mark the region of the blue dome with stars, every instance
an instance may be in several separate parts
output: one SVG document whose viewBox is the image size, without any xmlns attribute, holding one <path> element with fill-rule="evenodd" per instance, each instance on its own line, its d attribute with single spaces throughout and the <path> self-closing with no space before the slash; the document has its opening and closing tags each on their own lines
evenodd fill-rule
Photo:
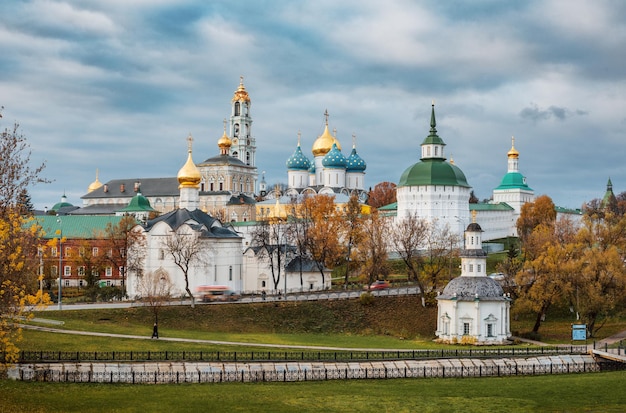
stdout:
<svg viewBox="0 0 626 413">
<path fill-rule="evenodd" d="M 303 153 L 301 149 L 300 145 L 298 145 L 292 156 L 286 161 L 286 165 L 289 170 L 300 170 L 307 171 L 311 167 L 311 163 L 307 157 Z"/>
<path fill-rule="evenodd" d="M 336 143 L 333 143 L 331 150 L 325 155 L 322 161 L 322 165 L 327 168 L 346 168 L 347 164 L 347 160 L 345 156 L 341 152 L 338 148 Z"/>
<path fill-rule="evenodd" d="M 355 147 L 353 147 L 352 151 L 347 160 L 347 172 L 363 172 L 366 168 L 366 164 L 364 160 L 358 155 Z"/>
</svg>

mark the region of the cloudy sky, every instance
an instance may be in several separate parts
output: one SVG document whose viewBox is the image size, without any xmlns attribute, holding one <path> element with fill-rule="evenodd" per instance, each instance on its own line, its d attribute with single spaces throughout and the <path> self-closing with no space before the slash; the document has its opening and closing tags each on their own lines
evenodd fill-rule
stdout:
<svg viewBox="0 0 626 413">
<path fill-rule="evenodd" d="M 65 191 L 68 201 L 78 206 L 98 167 L 100 180 L 175 176 L 186 159 L 186 135 L 194 135 L 194 161 L 199 162 L 218 153 L 217 144 L 241 75 L 251 98 L 252 132 L 257 142 L 257 165 L 269 184 L 286 181 L 285 161 L 294 151 L 299 130 L 306 154 L 323 129 L 325 109 L 347 156 L 354 133 L 358 152 L 367 162 L 366 187 L 382 181 L 397 182 L 403 170 L 419 160 L 419 145 L 428 134 L 431 102 L 435 100 L 438 132 L 447 144 L 446 153 L 464 172 L 479 199 L 488 198 L 507 170 L 506 154 L 515 135 L 521 171 L 537 194 L 549 194 L 558 205 L 577 209 L 584 202 L 603 195 L 609 176 L 617 194 L 626 190 L 626 2 L 620 0 L 454 1 L 365 0 L 255 1 L 157 0 L 4 0 L 0 17 L 0 105 L 4 107 L 0 127 L 9 129 L 16 121 L 31 145 L 33 163 L 47 162 L 44 175 L 54 183 L 30 188 L 35 207 L 53 206 Z"/>
</svg>

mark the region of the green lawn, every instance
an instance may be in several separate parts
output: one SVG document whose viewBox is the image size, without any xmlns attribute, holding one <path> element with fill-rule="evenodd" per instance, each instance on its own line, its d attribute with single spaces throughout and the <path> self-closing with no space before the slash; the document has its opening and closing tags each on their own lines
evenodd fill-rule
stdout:
<svg viewBox="0 0 626 413">
<path fill-rule="evenodd" d="M 300 412 L 447 412 L 626 412 L 626 392 L 620 391 L 626 378 L 626 372 L 574 375 L 464 379 L 416 379 L 331 381 L 325 382 L 170 385 L 113 385 L 49 383 L 33 383 L 0 381 L 0 412 L 173 412 Z"/>
</svg>

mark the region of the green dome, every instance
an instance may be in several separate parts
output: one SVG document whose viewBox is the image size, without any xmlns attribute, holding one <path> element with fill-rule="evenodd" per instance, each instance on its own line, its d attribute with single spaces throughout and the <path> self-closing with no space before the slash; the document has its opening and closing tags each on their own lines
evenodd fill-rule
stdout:
<svg viewBox="0 0 626 413">
<path fill-rule="evenodd" d="M 124 208 L 119 211 L 122 212 L 135 212 L 146 211 L 148 212 L 155 211 L 151 206 L 149 200 L 145 197 L 139 192 L 131 200 L 129 204 Z"/>
<path fill-rule="evenodd" d="M 442 185 L 451 186 L 470 187 L 463 172 L 456 166 L 436 158 L 434 159 L 425 159 L 411 166 L 404 171 L 399 180 L 398 187 L 408 186 L 431 185 Z"/>
<path fill-rule="evenodd" d="M 531 191 L 533 190 L 526 184 L 526 179 L 521 173 L 517 172 L 508 172 L 503 178 L 500 185 L 495 190 L 518 189 L 523 189 Z"/>
</svg>

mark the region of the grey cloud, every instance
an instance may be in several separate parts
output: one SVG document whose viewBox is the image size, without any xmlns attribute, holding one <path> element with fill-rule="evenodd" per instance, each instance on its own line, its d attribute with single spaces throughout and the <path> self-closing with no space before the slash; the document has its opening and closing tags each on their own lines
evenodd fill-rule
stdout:
<svg viewBox="0 0 626 413">
<path fill-rule="evenodd" d="M 573 116 L 583 116 L 588 114 L 588 112 L 580 109 L 572 110 L 565 107 L 561 107 L 552 105 L 544 109 L 535 104 L 531 104 L 530 106 L 525 108 L 520 111 L 519 116 L 524 120 L 530 120 L 534 122 L 542 121 L 554 118 L 562 121 Z"/>
</svg>

